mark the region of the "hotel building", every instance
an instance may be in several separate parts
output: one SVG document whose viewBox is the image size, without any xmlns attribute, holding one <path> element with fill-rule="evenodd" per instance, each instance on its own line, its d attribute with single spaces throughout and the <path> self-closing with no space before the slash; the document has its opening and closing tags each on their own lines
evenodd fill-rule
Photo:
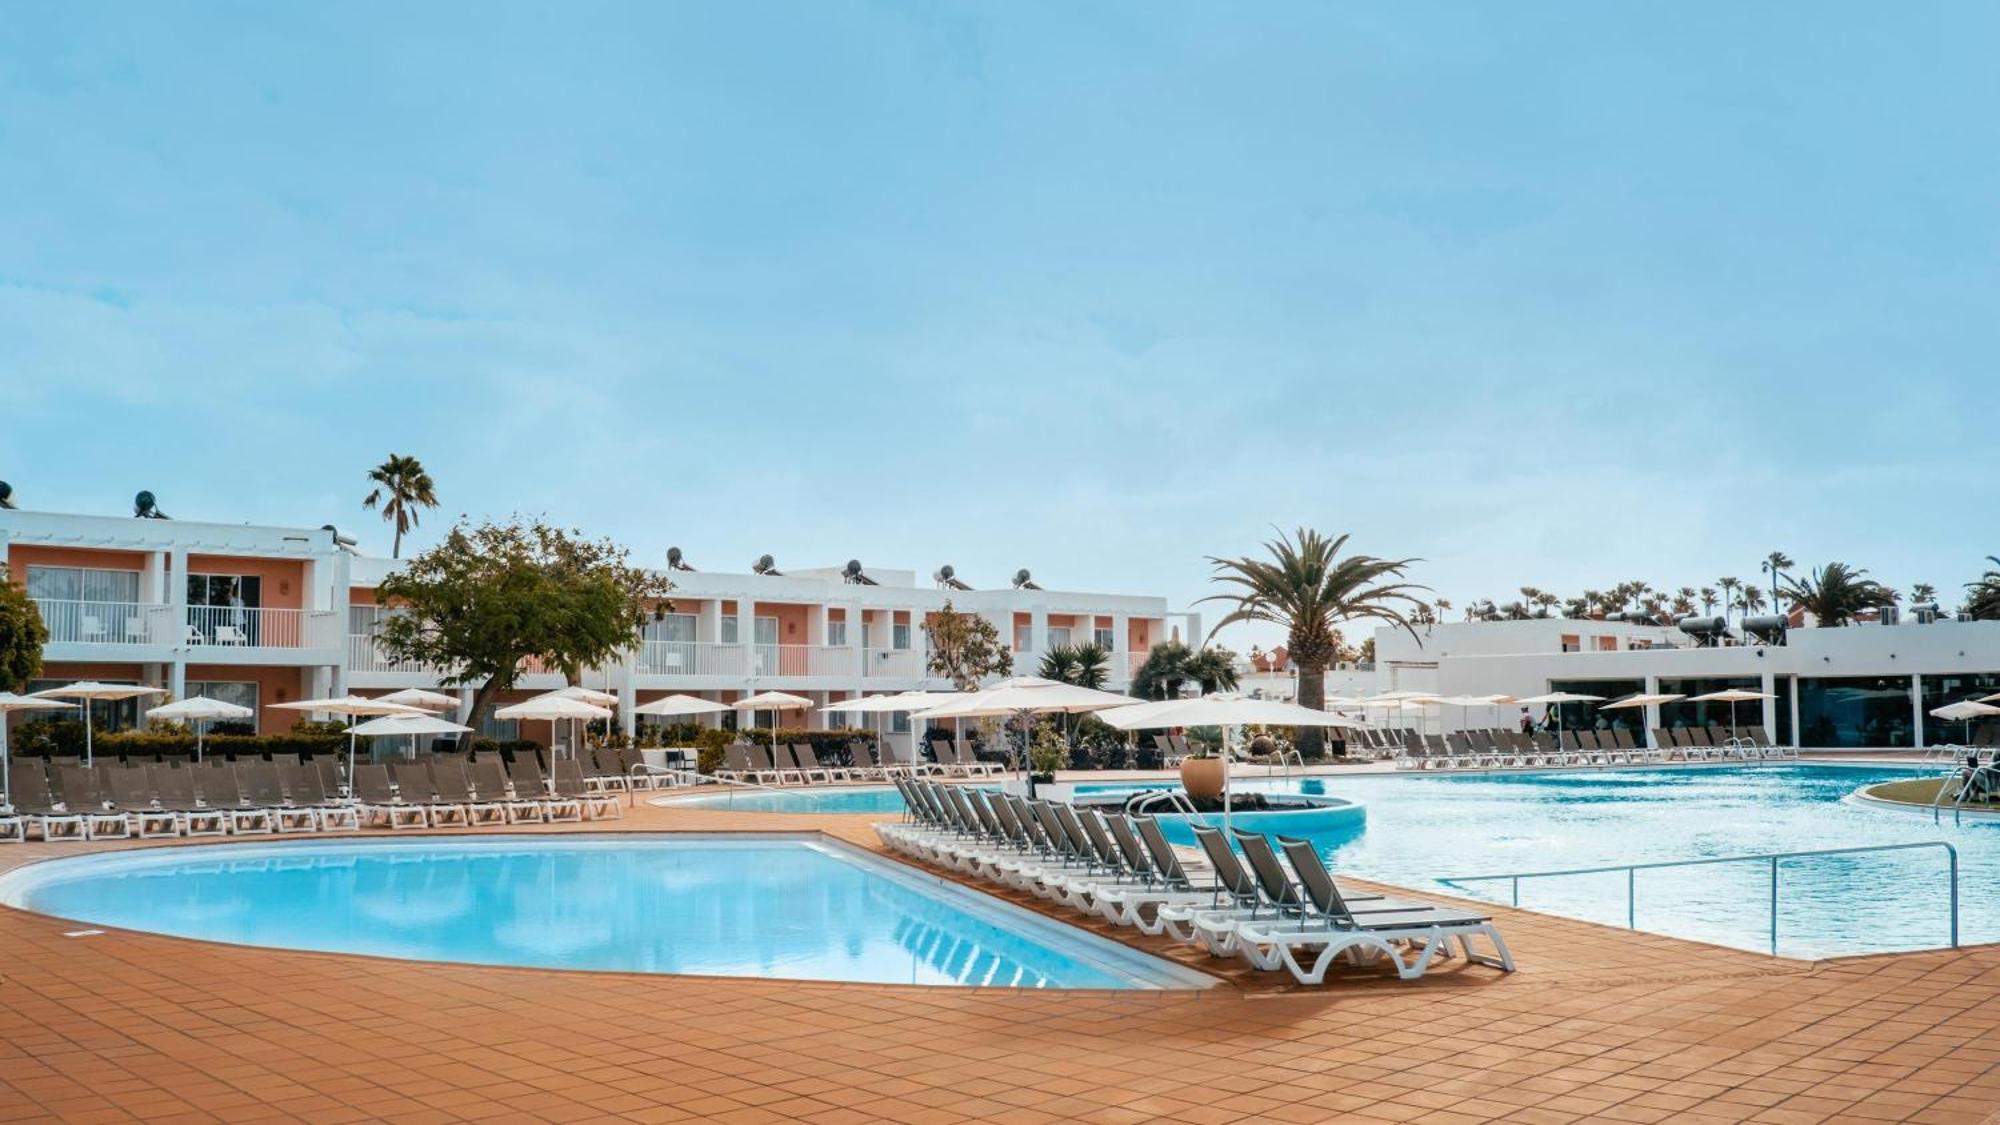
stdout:
<svg viewBox="0 0 2000 1125">
<path fill-rule="evenodd" d="M 411 686 L 457 692 L 467 713 L 473 690 L 443 687 L 437 670 L 391 661 L 377 639 L 385 613 L 375 589 L 400 563 L 361 555 L 332 528 L 291 528 L 0 510 L 0 561 L 36 602 L 49 628 L 42 676 L 33 689 L 86 679 L 156 685 L 180 698 L 198 694 L 252 707 L 263 734 L 286 730 L 298 717 L 271 704 L 352 692 L 369 696 Z M 924 622 L 946 604 L 990 619 L 1013 649 L 1017 673 L 1031 673 L 1050 647 L 1093 640 L 1111 652 L 1111 689 L 1123 689 L 1154 643 L 1200 633 L 1198 616 L 1170 613 L 1163 597 L 1048 590 L 1026 581 L 983 590 L 924 580 L 907 570 L 824 568 L 765 573 L 673 570 L 672 609 L 646 625 L 642 643 L 619 664 L 586 672 L 584 683 L 619 695 L 621 721 L 631 730 L 633 706 L 674 692 L 727 702 L 761 691 L 784 691 L 825 704 L 860 695 L 950 687 L 929 673 Z M 486 733 L 560 742 L 570 736 L 566 725 L 489 723 Z M 145 704 L 94 703 L 94 717 L 109 729 L 138 723 Z M 558 674 L 531 670 L 503 704 L 564 685 Z M 784 725 L 828 726 L 829 716 L 791 712 Z M 887 733 L 907 739 L 907 722 L 898 716 Z"/>
</svg>

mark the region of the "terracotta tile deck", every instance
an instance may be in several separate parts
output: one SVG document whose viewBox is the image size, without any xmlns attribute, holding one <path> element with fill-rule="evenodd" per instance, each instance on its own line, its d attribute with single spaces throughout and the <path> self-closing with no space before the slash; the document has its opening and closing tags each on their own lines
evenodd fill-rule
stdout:
<svg viewBox="0 0 2000 1125">
<path fill-rule="evenodd" d="M 1812 963 L 1784 961 L 1529 914 L 1499 912 L 1522 971 L 1507 977 L 1476 967 L 1451 968 L 1419 983 L 1353 978 L 1320 990 L 1288 990 L 1164 944 L 1148 947 L 1224 973 L 1228 983 L 1203 993 L 1029 993 L 558 972 L 429 964 L 231 947 L 123 932 L 69 940 L 74 924 L 0 909 L 0 1121 L 444 1121 L 1009 1122 L 1628 1121 L 2000 1121 L 2000 947 Z M 869 818 L 643 808 L 592 830 L 819 830 L 874 847 Z M 0 868 L 104 845 L 35 845 L 0 848 Z"/>
</svg>

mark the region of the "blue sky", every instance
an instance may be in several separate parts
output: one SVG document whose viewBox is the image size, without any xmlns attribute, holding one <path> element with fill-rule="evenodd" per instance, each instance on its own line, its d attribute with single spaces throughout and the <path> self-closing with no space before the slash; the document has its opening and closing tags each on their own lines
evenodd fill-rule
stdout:
<svg viewBox="0 0 2000 1125">
<path fill-rule="evenodd" d="M 1162 593 L 1179 606 L 1206 592 L 1205 554 L 1252 551 L 1275 524 L 1349 532 L 1366 553 L 1424 556 L 1413 576 L 1462 603 L 1530 583 L 1566 592 L 1638 577 L 1669 587 L 1755 572 L 1770 548 L 1954 589 L 2000 547 L 1991 534 L 2000 172 L 1991 7 L 1833 5 L 1444 5 L 792 3 L 715 5 L 11 5 L 0 57 L 0 470 L 28 507 L 118 513 L 143 486 L 181 517 L 343 526 L 386 554 L 387 528 L 359 510 L 364 471 L 392 450 L 422 456 L 446 500 L 417 543 L 458 513 L 540 512 L 626 542 L 646 561 L 678 543 L 699 566 L 948 563 L 985 584 L 1027 565 L 1045 585 Z"/>
</svg>

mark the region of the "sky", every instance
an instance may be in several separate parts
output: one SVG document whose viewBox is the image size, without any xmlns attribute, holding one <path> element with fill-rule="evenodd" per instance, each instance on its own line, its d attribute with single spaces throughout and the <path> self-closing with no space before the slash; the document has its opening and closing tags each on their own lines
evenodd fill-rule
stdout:
<svg viewBox="0 0 2000 1125">
<path fill-rule="evenodd" d="M 1022 566 L 1048 587 L 1156 594 L 1180 610 L 1211 591 L 1208 556 L 1253 554 L 1278 529 L 1315 526 L 1368 555 L 1419 558 L 1409 576 L 1460 605 L 1530 584 L 1564 593 L 1639 578 L 1665 588 L 1756 574 L 1772 548 L 1809 567 L 1838 558 L 1900 588 L 1924 580 L 1952 593 L 2000 549 L 1988 506 L 2000 317 L 2000 71 L 1989 60 L 2000 16 L 1990 5 L 1490 4 L 794 3 L 713 4 L 11 4 L 0 56 L 0 470 L 25 508 L 124 515 L 141 487 L 177 518 L 340 527 L 386 555 L 390 528 L 361 508 L 366 471 L 393 451 L 421 457 L 444 502 L 413 539 L 420 548 L 457 517 L 533 513 L 616 539 L 653 564 L 674 544 L 704 569 L 868 563 L 1000 583 Z"/>
</svg>

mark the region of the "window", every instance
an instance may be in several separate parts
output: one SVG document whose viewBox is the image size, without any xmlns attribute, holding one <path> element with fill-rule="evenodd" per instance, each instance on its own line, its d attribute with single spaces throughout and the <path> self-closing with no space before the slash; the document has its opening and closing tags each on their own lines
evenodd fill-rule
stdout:
<svg viewBox="0 0 2000 1125">
<path fill-rule="evenodd" d="M 1094 629 L 1093 640 L 1098 647 L 1110 651 L 1115 649 L 1114 636 L 1113 630 L 1108 627 L 1099 627 Z"/>
<path fill-rule="evenodd" d="M 27 593 L 34 598 L 71 601 L 132 603 L 137 601 L 140 575 L 136 572 L 126 571 L 29 565 L 27 569 Z"/>
<path fill-rule="evenodd" d="M 1914 735 L 1910 678 L 1903 676 L 1878 677 L 1798 678 L 1797 687 L 1801 747 L 1813 748 L 1909 748 Z"/>
<path fill-rule="evenodd" d="M 829 620 L 826 625 L 826 642 L 827 646 L 843 647 L 847 645 L 846 621 L 842 620 Z"/>
<path fill-rule="evenodd" d="M 1572 653 L 1581 651 L 1580 636 L 1573 634 L 1565 634 L 1560 637 L 1560 651 L 1567 653 Z"/>
<path fill-rule="evenodd" d="M 1014 649 L 1019 652 L 1027 652 L 1032 651 L 1032 626 L 1023 624 L 1017 624 L 1014 630 Z"/>
<path fill-rule="evenodd" d="M 1625 729 L 1632 733 L 1636 741 L 1644 742 L 1644 708 L 1600 710 L 1593 703 L 1567 703 L 1559 705 L 1562 727 L 1566 729 Z M 1599 696 L 1607 700 L 1644 691 L 1643 681 L 1636 679 L 1612 680 L 1552 680 L 1549 691 Z M 1532 712 L 1538 723 L 1547 707 L 1538 707 Z"/>
<path fill-rule="evenodd" d="M 1064 647 L 1071 644 L 1072 629 L 1068 627 L 1053 627 L 1048 628 L 1048 643 L 1051 648 Z"/>
<path fill-rule="evenodd" d="M 892 734 L 907 734 L 911 728 L 911 721 L 908 713 L 902 712 L 891 713 L 890 730 Z"/>
<path fill-rule="evenodd" d="M 1599 636 L 1594 638 L 1597 652 L 1614 652 L 1618 650 L 1618 638 L 1614 636 Z"/>
<path fill-rule="evenodd" d="M 1930 715 L 1937 708 L 1965 700 L 1977 700 L 2000 691 L 2000 673 L 1952 674 L 1924 675 L 1922 682 L 1922 708 L 1925 714 L 1925 741 L 1927 745 L 1968 744 L 1982 727 L 1990 729 L 1995 722 L 1989 719 L 1971 723 L 1946 721 Z"/>
<path fill-rule="evenodd" d="M 725 615 L 720 619 L 719 638 L 721 644 L 735 644 L 740 643 L 740 635 L 739 618 L 733 615 Z"/>
<path fill-rule="evenodd" d="M 898 623 L 892 626 L 892 648 L 900 650 L 905 650 L 911 648 L 911 626 L 907 623 Z"/>
<path fill-rule="evenodd" d="M 211 723 L 207 733 L 256 733 L 259 704 L 258 684 L 253 682 L 208 681 L 190 681 L 185 685 L 188 698 L 203 697 L 248 708 L 253 712 L 248 720 Z"/>
<path fill-rule="evenodd" d="M 669 613 L 657 621 L 650 621 L 645 625 L 644 633 L 646 640 L 676 643 L 692 643 L 696 640 L 697 620 L 694 614 Z"/>
<path fill-rule="evenodd" d="M 261 606 L 261 578 L 253 575 L 210 575 L 190 573 L 187 577 L 187 615 L 190 628 L 200 633 L 204 643 L 260 644 L 261 616 L 253 611 Z"/>
<path fill-rule="evenodd" d="M 495 718 L 489 710 L 479 724 L 478 737 L 499 741 L 514 741 L 519 739 L 519 720 Z"/>
</svg>

